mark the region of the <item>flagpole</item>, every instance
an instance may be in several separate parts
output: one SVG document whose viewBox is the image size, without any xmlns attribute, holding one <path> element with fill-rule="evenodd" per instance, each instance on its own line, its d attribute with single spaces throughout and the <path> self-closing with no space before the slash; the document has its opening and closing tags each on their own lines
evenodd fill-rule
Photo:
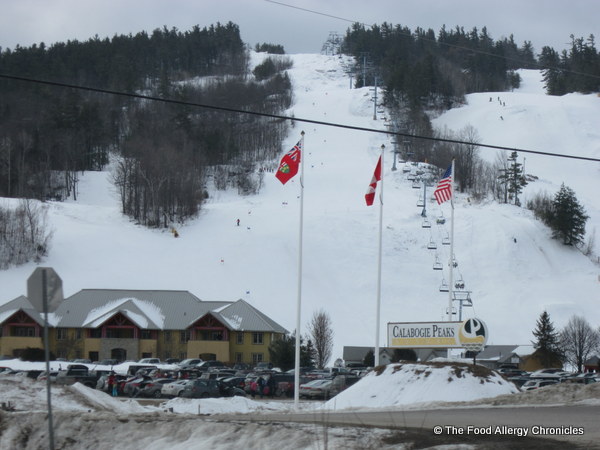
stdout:
<svg viewBox="0 0 600 450">
<path fill-rule="evenodd" d="M 299 407 L 299 392 L 300 370 L 300 353 L 301 341 L 300 337 L 301 319 L 301 305 L 302 283 L 302 260 L 303 238 L 303 210 L 304 188 L 304 159 L 306 154 L 304 144 L 304 138 L 305 132 L 302 130 L 301 135 L 300 174 L 300 203 L 299 226 L 298 263 L 297 295 L 296 316 L 296 330 L 295 353 L 294 390 L 294 405 L 296 409 Z"/>
<path fill-rule="evenodd" d="M 380 323 L 381 286 L 382 270 L 382 235 L 383 201 L 384 175 L 384 153 L 385 145 L 381 144 L 381 180 L 380 189 L 379 230 L 378 255 L 378 268 L 377 289 L 376 312 L 376 326 L 375 341 L 374 364 L 375 368 L 380 365 L 380 349 L 379 345 Z"/>
<path fill-rule="evenodd" d="M 452 163 L 451 174 L 450 193 L 451 215 L 450 248 L 449 271 L 449 286 L 448 293 L 449 291 L 448 308 L 448 321 L 452 321 L 453 292 L 454 289 L 453 278 L 454 250 L 454 191 L 455 169 L 455 161 L 453 158 Z M 448 357 L 450 354 L 450 350 L 448 350 Z"/>
</svg>

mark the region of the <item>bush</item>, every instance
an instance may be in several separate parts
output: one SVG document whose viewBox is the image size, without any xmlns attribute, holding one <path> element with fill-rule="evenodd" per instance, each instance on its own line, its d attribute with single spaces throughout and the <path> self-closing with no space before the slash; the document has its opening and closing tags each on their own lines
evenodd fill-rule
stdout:
<svg viewBox="0 0 600 450">
<path fill-rule="evenodd" d="M 20 265 L 32 260 L 38 263 L 43 256 L 47 255 L 51 233 L 46 228 L 47 210 L 37 202 L 26 199 L 21 201 L 20 205 L 14 209 L 0 207 L 0 269 L 6 269 L 13 265 Z"/>
</svg>

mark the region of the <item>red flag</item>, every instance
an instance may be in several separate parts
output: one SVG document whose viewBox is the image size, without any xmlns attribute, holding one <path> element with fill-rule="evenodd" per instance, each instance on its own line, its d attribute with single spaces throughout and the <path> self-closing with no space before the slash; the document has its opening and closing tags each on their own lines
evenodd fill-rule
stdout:
<svg viewBox="0 0 600 450">
<path fill-rule="evenodd" d="M 434 192 L 434 196 L 439 204 L 441 204 L 451 199 L 452 193 L 452 163 L 448 168 L 443 175 L 436 188 Z"/>
<path fill-rule="evenodd" d="M 377 164 L 370 184 L 365 195 L 365 198 L 367 206 L 373 205 L 377 186 L 377 182 L 381 180 L 381 156 L 380 156 Z"/>
<path fill-rule="evenodd" d="M 299 141 L 290 151 L 283 156 L 281 160 L 275 176 L 283 184 L 284 184 L 296 175 L 298 171 L 301 159 L 301 141 Z"/>
</svg>

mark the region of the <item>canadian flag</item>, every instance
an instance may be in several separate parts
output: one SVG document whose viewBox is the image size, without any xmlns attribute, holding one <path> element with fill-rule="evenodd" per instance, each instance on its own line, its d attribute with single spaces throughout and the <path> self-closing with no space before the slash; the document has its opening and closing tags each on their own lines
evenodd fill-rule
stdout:
<svg viewBox="0 0 600 450">
<path fill-rule="evenodd" d="M 367 206 L 372 206 L 374 202 L 376 192 L 377 184 L 381 179 L 381 156 L 380 156 L 377 164 L 370 184 L 365 195 L 365 198 Z"/>
</svg>

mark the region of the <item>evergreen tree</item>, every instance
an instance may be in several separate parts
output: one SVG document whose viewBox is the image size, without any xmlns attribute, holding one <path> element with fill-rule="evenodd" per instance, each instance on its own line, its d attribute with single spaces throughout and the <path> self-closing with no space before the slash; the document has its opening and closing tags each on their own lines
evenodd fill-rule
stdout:
<svg viewBox="0 0 600 450">
<path fill-rule="evenodd" d="M 290 334 L 272 342 L 269 347 L 270 362 L 275 366 L 285 371 L 295 368 L 295 335 Z M 313 365 L 312 354 L 314 350 L 310 341 L 304 346 L 301 339 L 300 358 L 300 365 L 303 367 L 308 367 Z"/>
<path fill-rule="evenodd" d="M 527 183 L 525 179 L 523 169 L 521 164 L 517 162 L 518 155 L 515 150 L 508 159 L 509 165 L 507 176 L 509 198 L 513 200 L 515 205 L 520 206 L 520 202 L 517 196 L 522 192 L 523 188 Z"/>
<path fill-rule="evenodd" d="M 363 360 L 363 363 L 365 367 L 373 367 L 375 362 L 374 352 L 373 350 L 369 350 L 367 354 L 365 356 Z"/>
<path fill-rule="evenodd" d="M 583 207 L 576 198 L 574 191 L 563 183 L 554 198 L 552 206 L 552 213 L 550 221 L 550 226 L 553 231 L 552 238 L 561 239 L 565 245 L 576 245 L 582 243 L 585 233 L 585 225 L 588 218 Z"/>
<path fill-rule="evenodd" d="M 535 349 L 534 355 L 542 365 L 544 368 L 551 367 L 562 366 L 562 354 L 559 347 L 559 333 L 556 331 L 548 313 L 545 310 L 540 316 L 536 323 L 536 329 L 532 332 L 537 341 L 532 341 Z"/>
<path fill-rule="evenodd" d="M 517 162 L 518 155 L 517 152 L 512 152 L 510 157 L 508 159 L 508 164 L 503 169 L 499 169 L 501 174 L 498 177 L 500 184 L 504 186 L 504 202 L 513 201 L 515 205 L 520 206 L 518 195 L 522 192 L 523 188 L 527 183 L 525 179 L 522 164 Z"/>
</svg>

